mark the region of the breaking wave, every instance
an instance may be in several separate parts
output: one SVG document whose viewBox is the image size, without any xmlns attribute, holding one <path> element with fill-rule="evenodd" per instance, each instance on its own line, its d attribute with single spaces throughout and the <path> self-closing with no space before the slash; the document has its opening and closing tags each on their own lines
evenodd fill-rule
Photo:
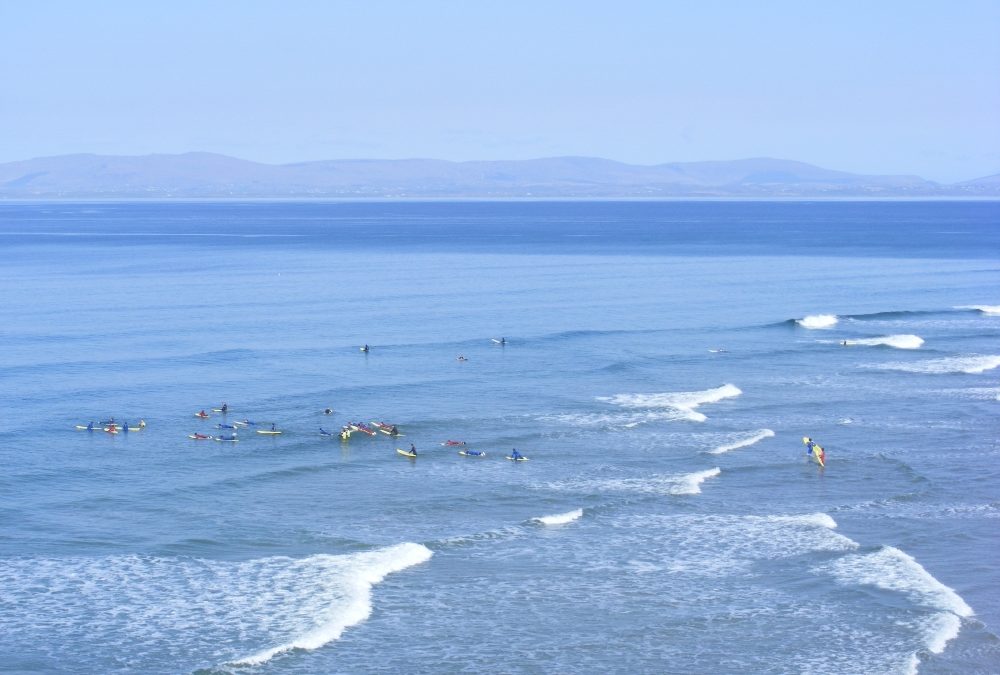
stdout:
<svg viewBox="0 0 1000 675">
<path fill-rule="evenodd" d="M 608 402 L 621 407 L 633 409 L 664 409 L 680 414 L 681 418 L 701 422 L 708 418 L 696 410 L 700 406 L 707 403 L 714 403 L 732 397 L 740 396 L 743 392 L 735 385 L 727 384 L 716 388 L 702 391 L 647 394 L 621 394 L 610 397 L 600 397 L 596 400 Z"/>
<path fill-rule="evenodd" d="M 721 474 L 721 468 L 715 468 L 687 474 L 657 475 L 640 478 L 618 478 L 569 480 L 546 484 L 545 487 L 556 490 L 590 493 L 613 492 L 670 495 L 692 495 L 701 493 L 700 485 L 706 480 Z"/>
<path fill-rule="evenodd" d="M 559 525 L 568 523 L 576 520 L 583 516 L 583 508 L 564 513 L 538 517 L 531 519 L 545 525 Z"/>
<path fill-rule="evenodd" d="M 956 592 L 936 579 L 911 556 L 893 546 L 887 546 L 873 553 L 846 556 L 818 570 L 828 572 L 840 583 L 846 585 L 865 585 L 899 593 L 913 602 L 935 612 L 917 622 L 926 649 L 933 653 L 941 653 L 948 642 L 957 636 L 961 627 L 961 618 L 971 617 L 975 613 Z M 910 658 L 911 672 L 915 672 L 920 658 L 914 653 Z"/>
<path fill-rule="evenodd" d="M 845 341 L 848 346 L 852 345 L 875 346 L 886 346 L 901 349 L 919 349 L 924 343 L 924 339 L 916 335 L 907 334 L 880 337 L 856 339 L 853 340 L 849 339 Z"/>
<path fill-rule="evenodd" d="M 821 315 L 810 315 L 795 321 L 796 324 L 807 329 L 830 329 L 838 323 L 838 319 L 837 315 L 823 314 Z"/>
<path fill-rule="evenodd" d="M 301 558 L 278 556 L 239 562 L 129 555 L 98 558 L 43 559 L 11 559 L 0 561 L 0 611 L 7 620 L 6 637 L 24 645 L 37 641 L 42 634 L 51 645 L 94 645 L 94 653 L 80 652 L 52 654 L 85 670 L 109 650 L 129 656 L 129 664 L 171 661 L 179 671 L 191 671 L 211 663 L 233 666 L 262 664 L 277 655 L 294 649 L 313 650 L 339 638 L 345 629 L 365 621 L 372 612 L 371 590 L 388 575 L 429 560 L 433 553 L 421 544 L 405 543 L 380 549 L 344 555 L 319 554 Z"/>
<path fill-rule="evenodd" d="M 948 357 L 911 363 L 903 362 L 895 362 L 870 366 L 870 368 L 881 370 L 892 370 L 905 372 L 931 374 L 953 374 L 958 373 L 977 374 L 1000 367 L 1000 355 L 971 355 L 963 356 Z"/>
<path fill-rule="evenodd" d="M 993 316 L 1000 316 L 1000 305 L 971 305 L 956 307 L 958 309 L 975 310 L 983 314 Z"/>
<path fill-rule="evenodd" d="M 709 451 L 708 454 L 721 454 L 752 445 L 760 441 L 774 436 L 775 432 L 769 429 L 763 429 L 749 436 L 738 439 Z"/>
</svg>

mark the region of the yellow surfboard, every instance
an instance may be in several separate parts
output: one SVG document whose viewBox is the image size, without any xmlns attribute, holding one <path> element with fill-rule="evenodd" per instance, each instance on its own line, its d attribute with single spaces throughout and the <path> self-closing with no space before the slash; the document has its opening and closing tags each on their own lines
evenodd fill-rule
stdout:
<svg viewBox="0 0 1000 675">
<path fill-rule="evenodd" d="M 814 443 L 812 450 L 812 459 L 818 464 L 822 467 L 825 467 L 825 454 L 823 449 L 818 445 Z"/>
</svg>

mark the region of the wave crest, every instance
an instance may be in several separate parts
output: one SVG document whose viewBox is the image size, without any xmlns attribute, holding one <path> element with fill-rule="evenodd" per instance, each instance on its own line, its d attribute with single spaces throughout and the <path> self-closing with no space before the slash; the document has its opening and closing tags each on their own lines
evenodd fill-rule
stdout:
<svg viewBox="0 0 1000 675">
<path fill-rule="evenodd" d="M 913 558 L 901 550 L 891 546 L 887 546 L 873 553 L 848 556 L 832 563 L 829 568 L 835 578 L 842 583 L 868 585 L 901 593 L 918 603 L 934 610 L 949 612 L 960 617 L 970 617 L 975 613 L 956 592 L 936 579 Z"/>
<path fill-rule="evenodd" d="M 431 558 L 432 552 L 422 544 L 404 543 L 387 549 L 351 556 L 355 562 L 352 578 L 348 580 L 351 587 L 349 601 L 345 606 L 328 607 L 323 616 L 316 617 L 314 627 L 288 642 L 230 662 L 230 665 L 259 665 L 282 653 L 296 649 L 313 650 L 339 638 L 345 629 L 366 620 L 372 611 L 370 593 L 372 587 L 382 581 L 387 575 L 427 561 Z"/>
<path fill-rule="evenodd" d="M 768 429 L 763 429 L 747 437 L 742 438 L 708 451 L 708 454 L 721 454 L 752 445 L 760 441 L 775 436 L 775 431 Z"/>
<path fill-rule="evenodd" d="M 1000 316 L 1000 305 L 970 305 L 957 307 L 955 309 L 962 309 L 975 310 L 983 314 L 993 316 Z"/>
<path fill-rule="evenodd" d="M 0 613 L 4 613 L 6 637 L 24 645 L 42 633 L 50 635 L 54 657 L 84 665 L 77 669 L 99 672 L 104 670 L 95 666 L 109 650 L 130 656 L 135 669 L 142 670 L 141 664 L 171 662 L 174 670 L 190 672 L 207 663 L 238 665 L 261 664 L 280 653 L 295 649 L 315 649 L 339 638 L 344 630 L 366 620 L 371 612 L 371 590 L 387 575 L 426 561 L 433 555 L 427 547 L 413 542 L 379 549 L 342 555 L 319 554 L 300 558 L 277 556 L 236 562 L 180 557 L 157 557 L 133 555 L 90 558 L 29 558 L 0 560 Z"/>
<path fill-rule="evenodd" d="M 835 315 L 825 314 L 819 315 L 810 315 L 796 321 L 795 323 L 800 326 L 807 329 L 827 329 L 831 328 L 838 323 L 839 318 Z"/>
<path fill-rule="evenodd" d="M 952 374 L 956 373 L 977 374 L 1000 367 L 1000 355 L 971 355 L 967 356 L 958 356 L 935 359 L 912 363 L 896 362 L 870 366 L 875 369 L 882 370 L 894 370 L 913 373 L 936 374 Z"/>
<path fill-rule="evenodd" d="M 733 384 L 726 384 L 713 389 L 691 392 L 673 392 L 649 394 L 620 394 L 610 397 L 600 397 L 596 400 L 608 402 L 621 407 L 633 409 L 652 408 L 663 408 L 681 413 L 682 417 L 692 421 L 704 422 L 708 417 L 696 410 L 700 405 L 717 402 L 727 398 L 739 396 L 743 392 Z"/>
<path fill-rule="evenodd" d="M 547 525 L 556 525 L 565 524 L 579 519 L 583 514 L 583 509 L 581 508 L 566 513 L 544 516 L 533 518 L 534 521 Z"/>
<path fill-rule="evenodd" d="M 901 349 L 919 349 L 924 343 L 923 338 L 912 334 L 902 334 L 880 337 L 850 340 L 846 340 L 847 345 L 882 346 L 886 346 Z"/>
</svg>

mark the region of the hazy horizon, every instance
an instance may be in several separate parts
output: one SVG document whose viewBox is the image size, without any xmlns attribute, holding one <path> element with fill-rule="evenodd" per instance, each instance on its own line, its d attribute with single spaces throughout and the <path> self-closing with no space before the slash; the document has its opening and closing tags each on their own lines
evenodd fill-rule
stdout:
<svg viewBox="0 0 1000 675">
<path fill-rule="evenodd" d="M 69 154 L 134 155 L 211 152 L 272 165 L 334 159 L 434 158 L 449 161 L 521 160 L 565 156 L 597 157 L 638 166 L 762 157 L 782 158 L 864 175 L 916 175 L 945 184 L 1000 173 L 1000 89 L 995 85 L 1000 66 L 1000 2 L 972 1 L 956 6 L 941 2 L 816 5 L 778 2 L 759 7 L 712 2 L 696 6 L 638 1 L 616 8 L 595 2 L 512 3 L 501 6 L 387 2 L 375 5 L 305 2 L 287 8 L 272 2 L 142 5 L 111 0 L 96 5 L 7 3 L 0 7 L 0 72 L 6 85 L 0 121 L 6 131 L 0 163 Z"/>
</svg>

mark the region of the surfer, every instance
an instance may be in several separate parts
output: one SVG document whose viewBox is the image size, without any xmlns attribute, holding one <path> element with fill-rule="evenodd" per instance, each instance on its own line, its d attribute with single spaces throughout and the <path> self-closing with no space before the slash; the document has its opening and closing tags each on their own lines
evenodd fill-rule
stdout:
<svg viewBox="0 0 1000 675">
<path fill-rule="evenodd" d="M 400 434 L 399 433 L 396 425 L 392 425 L 390 431 L 390 435 L 396 436 Z"/>
<path fill-rule="evenodd" d="M 228 412 L 228 404 L 225 402 L 223 402 L 222 407 L 221 405 L 220 411 L 224 414 Z"/>
<path fill-rule="evenodd" d="M 522 459 L 523 455 L 515 448 L 513 448 L 511 454 L 511 459 L 516 460 Z"/>
<path fill-rule="evenodd" d="M 326 415 L 330 415 L 334 412 L 332 408 L 327 408 L 322 412 Z"/>
<path fill-rule="evenodd" d="M 368 344 L 365 344 L 361 349 L 362 352 L 368 353 L 370 348 Z"/>
<path fill-rule="evenodd" d="M 806 446 L 807 450 L 806 452 L 807 456 L 815 459 L 820 466 L 825 466 L 825 452 L 823 448 L 817 444 L 809 437 L 803 437 L 803 442 Z"/>
<path fill-rule="evenodd" d="M 414 444 L 412 443 L 411 442 L 411 447 L 409 452 L 413 455 L 417 455 L 417 451 Z"/>
</svg>

